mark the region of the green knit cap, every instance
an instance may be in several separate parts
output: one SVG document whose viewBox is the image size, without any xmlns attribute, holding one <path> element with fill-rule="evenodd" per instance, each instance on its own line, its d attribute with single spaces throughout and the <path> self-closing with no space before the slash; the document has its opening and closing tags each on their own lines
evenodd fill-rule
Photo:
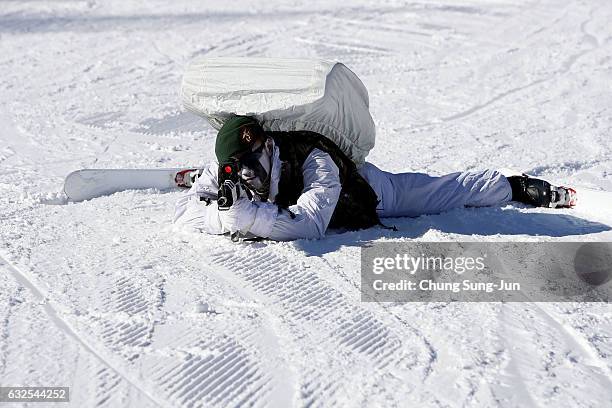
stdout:
<svg viewBox="0 0 612 408">
<path fill-rule="evenodd" d="M 226 161 L 232 156 L 242 152 L 248 150 L 254 141 L 247 141 L 241 140 L 241 128 L 248 125 L 258 125 L 258 122 L 254 118 L 245 116 L 235 116 L 225 122 L 219 131 L 216 139 L 215 152 L 219 163 Z"/>
</svg>

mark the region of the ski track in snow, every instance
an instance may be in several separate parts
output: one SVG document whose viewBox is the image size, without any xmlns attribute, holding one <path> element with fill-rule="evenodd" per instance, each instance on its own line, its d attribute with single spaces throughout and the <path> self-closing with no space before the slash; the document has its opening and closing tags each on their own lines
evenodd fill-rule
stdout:
<svg viewBox="0 0 612 408">
<path fill-rule="evenodd" d="M 109 369 L 117 376 L 126 381 L 132 386 L 139 390 L 145 397 L 159 405 L 167 405 L 164 401 L 141 385 L 138 380 L 131 379 L 132 374 L 126 374 L 123 369 L 123 365 L 118 365 L 114 363 L 94 346 L 86 339 L 80 335 L 78 331 L 74 329 L 68 321 L 63 318 L 57 308 L 40 289 L 38 289 L 28 276 L 12 265 L 6 262 L 4 258 L 0 257 L 0 268 L 7 272 L 20 284 L 31 292 L 42 306 L 49 320 L 64 334 L 74 339 L 79 345 L 96 358 L 105 366 L 104 373 L 107 377 L 109 375 L 107 371 Z"/>
<path fill-rule="evenodd" d="M 184 1 L 146 3 L 113 0 L 106 2 L 3 2 L 0 22 L 0 268 L 4 277 L 0 283 L 0 381 L 1 385 L 71 386 L 71 406 L 119 407 L 304 406 L 544 406 L 597 407 L 612 406 L 612 312 L 608 304 L 472 303 L 377 304 L 360 301 L 359 247 L 368 241 L 443 240 L 612 240 L 612 100 L 608 90 L 612 74 L 612 6 L 604 0 L 585 2 L 463 0 L 451 3 L 429 0 L 417 3 L 361 1 L 335 4 L 323 1 L 203 3 Z M 178 167 L 199 165 L 213 158 L 214 131 L 199 118 L 180 110 L 177 91 L 185 65 L 198 55 L 311 57 L 341 61 L 357 73 L 369 90 L 371 110 L 377 126 L 377 145 L 368 160 L 390 171 L 424 171 L 436 174 L 464 169 L 513 168 L 579 187 L 583 200 L 576 210 L 555 212 L 518 207 L 458 210 L 435 216 L 392 220 L 400 232 L 373 230 L 331 235 L 320 241 L 232 243 L 227 238 L 173 230 L 170 222 L 177 192 L 127 191 L 67 206 L 60 192 L 65 175 L 82 167 Z"/>
</svg>

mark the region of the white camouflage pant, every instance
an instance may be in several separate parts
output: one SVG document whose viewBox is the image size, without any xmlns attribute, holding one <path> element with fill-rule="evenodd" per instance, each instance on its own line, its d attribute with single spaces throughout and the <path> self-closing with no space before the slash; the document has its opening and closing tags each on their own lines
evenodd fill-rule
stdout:
<svg viewBox="0 0 612 408">
<path fill-rule="evenodd" d="M 422 214 L 437 214 L 454 208 L 491 206 L 502 204 L 511 200 L 511 187 L 505 176 L 494 170 L 487 170 L 476 172 L 458 172 L 438 177 L 420 173 L 401 173 L 395 174 L 381 170 L 374 165 L 366 162 L 359 171 L 372 187 L 380 200 L 377 210 L 380 217 L 418 216 Z"/>
</svg>

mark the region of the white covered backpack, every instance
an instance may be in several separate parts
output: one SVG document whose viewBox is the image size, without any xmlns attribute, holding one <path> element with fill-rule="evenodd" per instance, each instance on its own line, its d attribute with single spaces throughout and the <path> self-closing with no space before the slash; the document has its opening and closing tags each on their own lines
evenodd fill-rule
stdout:
<svg viewBox="0 0 612 408">
<path fill-rule="evenodd" d="M 254 58 L 214 58 L 204 57 L 196 60 L 188 66 L 182 82 L 181 95 L 185 108 L 207 119 L 214 128 L 219 129 L 228 118 L 234 115 L 254 116 L 266 131 L 286 131 L 305 130 L 318 133 L 330 139 L 359 167 L 375 144 L 375 126 L 369 111 L 368 93 L 363 84 L 356 75 L 343 64 L 334 62 L 302 59 Z"/>
</svg>

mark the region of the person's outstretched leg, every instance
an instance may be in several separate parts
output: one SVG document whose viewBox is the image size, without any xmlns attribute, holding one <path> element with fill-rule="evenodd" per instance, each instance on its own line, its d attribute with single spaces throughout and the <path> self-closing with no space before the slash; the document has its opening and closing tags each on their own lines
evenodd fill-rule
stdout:
<svg viewBox="0 0 612 408">
<path fill-rule="evenodd" d="M 459 172 L 437 177 L 421 173 L 403 173 L 395 174 L 383 171 L 370 163 L 365 163 L 359 172 L 373 188 L 381 201 L 377 209 L 380 217 L 418 216 L 424 214 L 435 214 L 456 208 L 489 206 L 502 204 L 512 200 L 512 190 L 507 178 L 497 171 L 489 170 L 474 172 Z"/>
</svg>

